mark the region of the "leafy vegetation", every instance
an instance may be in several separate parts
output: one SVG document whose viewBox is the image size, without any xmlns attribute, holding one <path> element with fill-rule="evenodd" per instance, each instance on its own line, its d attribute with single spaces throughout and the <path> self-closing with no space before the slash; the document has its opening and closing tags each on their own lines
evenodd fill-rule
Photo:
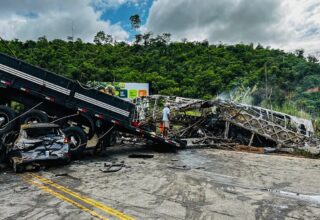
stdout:
<svg viewBox="0 0 320 220">
<path fill-rule="evenodd" d="M 243 88 L 256 88 L 250 93 L 252 105 L 259 105 L 298 115 L 302 112 L 313 118 L 320 117 L 320 92 L 310 93 L 306 92 L 307 89 L 320 86 L 320 66 L 317 59 L 311 56 L 305 58 L 302 50 L 298 50 L 294 53 L 286 53 L 277 49 L 265 48 L 261 46 L 239 44 L 235 45 L 210 45 L 207 41 L 199 42 L 189 42 L 185 40 L 181 42 L 170 42 L 170 34 L 166 33 L 153 37 L 151 33 L 137 34 L 134 42 L 130 44 L 123 42 L 116 42 L 111 35 L 106 35 L 102 30 L 94 37 L 94 43 L 86 43 L 79 39 L 75 41 L 66 41 L 58 39 L 49 41 L 45 37 L 41 37 L 36 41 L 29 40 L 25 42 L 14 40 L 0 43 L 0 51 L 9 54 L 15 53 L 17 57 L 28 62 L 81 82 L 85 83 L 92 80 L 101 81 L 151 82 L 151 92 L 169 95 L 174 95 L 195 98 L 211 99 L 220 94 Z M 139 27 L 139 20 L 134 15 L 131 19 L 133 28 Z"/>
</svg>

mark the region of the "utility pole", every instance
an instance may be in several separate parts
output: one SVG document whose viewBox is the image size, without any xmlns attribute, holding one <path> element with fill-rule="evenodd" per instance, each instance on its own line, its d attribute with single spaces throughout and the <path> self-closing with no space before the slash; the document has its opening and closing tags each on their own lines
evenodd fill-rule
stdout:
<svg viewBox="0 0 320 220">
<path fill-rule="evenodd" d="M 267 108 L 269 104 L 269 108 L 272 109 L 271 101 L 271 97 L 272 91 L 270 88 L 270 93 L 269 95 L 268 88 L 268 76 L 267 65 L 268 61 L 266 61 L 264 65 L 265 81 L 265 98 L 267 102 Z"/>
<path fill-rule="evenodd" d="M 265 79 L 265 97 L 267 101 L 268 97 L 268 85 L 267 70 L 267 64 L 266 66 L 267 62 L 266 61 L 264 65 Z"/>
<path fill-rule="evenodd" d="M 74 24 L 72 19 L 72 43 L 74 40 Z"/>
<path fill-rule="evenodd" d="M 71 36 L 69 36 L 66 38 L 70 41 L 74 42 L 74 24 L 72 19 L 71 28 Z"/>
</svg>

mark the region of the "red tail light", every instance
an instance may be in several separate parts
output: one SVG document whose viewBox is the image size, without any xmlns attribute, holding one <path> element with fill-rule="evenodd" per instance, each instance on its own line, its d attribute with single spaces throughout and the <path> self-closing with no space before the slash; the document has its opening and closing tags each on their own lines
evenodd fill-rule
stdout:
<svg viewBox="0 0 320 220">
<path fill-rule="evenodd" d="M 104 116 L 99 114 L 95 114 L 95 118 L 96 117 L 100 119 L 104 119 Z"/>
<path fill-rule="evenodd" d="M 1 80 L 1 83 L 7 86 L 11 86 L 12 84 L 12 82 Z"/>
<path fill-rule="evenodd" d="M 140 126 L 140 122 L 132 122 L 131 125 L 135 127 L 139 127 Z"/>
<path fill-rule="evenodd" d="M 46 96 L 45 99 L 49 101 L 54 102 L 55 99 L 51 97 Z"/>
<path fill-rule="evenodd" d="M 87 111 L 87 109 L 85 108 L 78 108 L 78 111 L 86 113 Z"/>
<path fill-rule="evenodd" d="M 117 125 L 121 124 L 120 123 L 119 121 L 112 120 L 113 123 Z"/>
<path fill-rule="evenodd" d="M 69 143 L 69 141 L 67 137 L 64 138 L 64 142 L 65 144 Z"/>
</svg>

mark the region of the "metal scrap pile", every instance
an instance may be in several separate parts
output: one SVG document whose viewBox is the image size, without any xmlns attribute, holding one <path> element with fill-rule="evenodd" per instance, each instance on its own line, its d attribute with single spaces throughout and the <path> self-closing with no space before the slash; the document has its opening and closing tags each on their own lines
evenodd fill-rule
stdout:
<svg viewBox="0 0 320 220">
<path fill-rule="evenodd" d="M 171 123 L 170 136 L 184 142 L 187 147 L 200 146 L 206 146 L 224 148 L 234 148 L 241 145 L 260 147 L 266 152 L 287 152 L 292 153 L 302 151 L 315 155 L 320 154 L 320 140 L 314 136 L 314 130 L 311 121 L 286 114 L 255 106 L 247 105 L 219 99 L 208 101 L 196 99 L 156 95 L 136 99 L 137 111 L 136 117 L 144 128 L 159 133 L 158 128 L 162 118 L 162 111 L 163 107 L 166 103 L 170 105 L 171 113 Z"/>
</svg>

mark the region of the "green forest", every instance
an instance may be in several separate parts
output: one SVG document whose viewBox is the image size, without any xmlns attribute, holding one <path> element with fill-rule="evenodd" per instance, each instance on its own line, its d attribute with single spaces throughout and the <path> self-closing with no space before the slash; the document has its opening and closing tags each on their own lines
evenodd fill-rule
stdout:
<svg viewBox="0 0 320 220">
<path fill-rule="evenodd" d="M 94 81 L 150 82 L 152 94 L 159 94 L 180 96 L 193 98 L 210 99 L 220 96 L 232 97 L 238 101 L 242 101 L 295 115 L 311 118 L 320 118 L 320 92 L 310 93 L 306 90 L 320 85 L 320 65 L 315 57 L 311 56 L 305 57 L 303 50 L 298 50 L 292 53 L 287 53 L 278 49 L 273 49 L 259 45 L 247 45 L 243 44 L 229 45 L 221 43 L 216 45 L 210 44 L 206 41 L 198 42 L 190 42 L 184 39 L 179 42 L 170 42 L 170 34 L 166 33 L 156 36 L 149 33 L 142 35 L 136 35 L 135 41 L 129 44 L 125 42 L 116 42 L 112 36 L 99 31 L 94 39 L 94 43 L 83 42 L 80 38 L 76 40 L 70 39 L 65 41 L 58 39 L 48 41 L 46 37 L 41 37 L 35 41 L 29 40 L 21 43 L 18 39 L 0 42 L 0 51 L 18 58 L 56 73 L 81 82 Z M 243 93 L 251 99 L 242 100 Z"/>
</svg>

